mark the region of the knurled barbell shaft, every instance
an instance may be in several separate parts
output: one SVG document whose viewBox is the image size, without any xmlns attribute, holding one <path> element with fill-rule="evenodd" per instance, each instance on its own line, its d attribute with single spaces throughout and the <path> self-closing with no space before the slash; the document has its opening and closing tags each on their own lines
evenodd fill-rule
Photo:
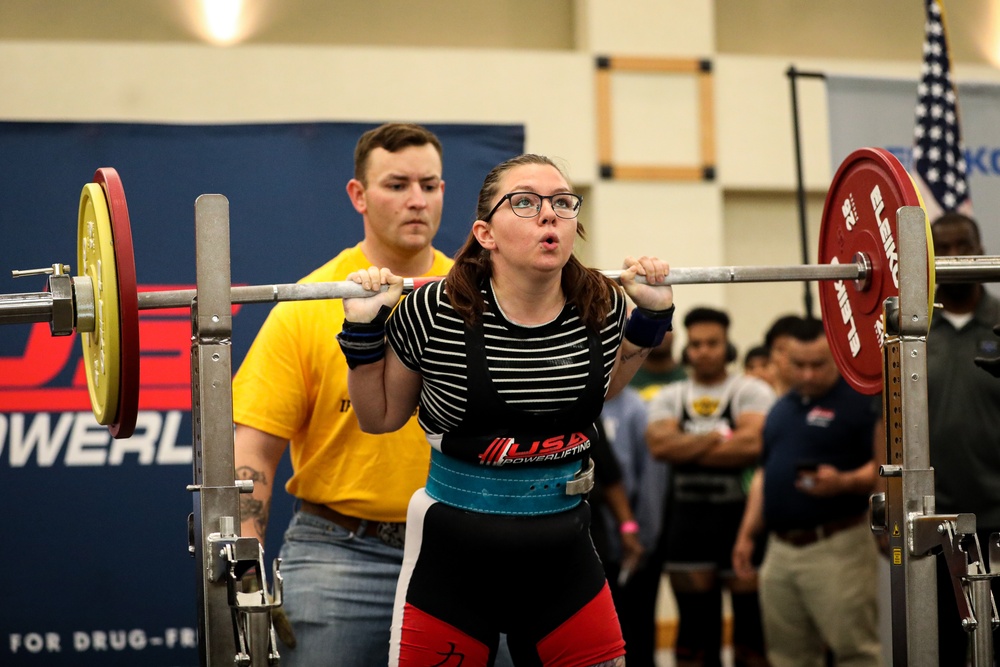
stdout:
<svg viewBox="0 0 1000 667">
<path fill-rule="evenodd" d="M 231 300 L 234 304 L 275 302 L 282 301 L 299 301 L 364 297 L 373 294 L 352 281 L 239 286 L 231 287 Z M 189 306 L 198 293 L 195 289 L 142 292 L 138 293 L 138 306 L 139 310 L 185 307 Z M 412 290 L 412 281 L 405 278 L 404 289 L 407 281 L 411 282 L 408 289 Z"/>
<path fill-rule="evenodd" d="M 864 277 L 866 269 L 859 263 L 843 264 L 767 266 L 680 267 L 670 269 L 665 284 L 675 285 L 684 284 L 741 283 L 760 282 L 794 282 L 818 280 L 856 280 Z M 601 272 L 606 276 L 618 282 L 622 270 Z"/>
<path fill-rule="evenodd" d="M 743 266 L 715 267 L 683 267 L 672 269 L 667 278 L 666 284 L 696 284 L 750 282 L 770 282 L 816 280 L 859 279 L 865 271 L 861 265 L 852 263 L 839 265 L 798 265 L 761 267 Z M 232 303 L 253 303 L 362 297 L 369 296 L 371 292 L 350 281 L 337 282 L 248 286 L 234 286 L 231 290 Z M 138 305 L 139 310 L 183 307 L 189 305 L 196 296 L 196 289 L 152 292 L 139 292 Z M 606 276 L 618 282 L 622 271 L 601 271 Z M 413 279 L 404 279 L 404 291 L 412 291 Z"/>
<path fill-rule="evenodd" d="M 667 285 L 694 284 L 847 280 L 863 280 L 869 270 L 862 262 L 840 264 L 808 265 L 694 267 L 678 267 L 671 269 L 667 279 Z M 352 281 L 331 282 L 236 286 L 231 287 L 231 299 L 234 304 L 368 297 L 371 293 Z M 1000 281 L 1000 256 L 954 256 L 935 258 L 936 282 L 985 282 Z M 47 292 L 0 295 L 0 324 L 43 322 L 50 321 L 52 312 L 52 295 Z M 142 292 L 138 294 L 138 310 L 188 307 L 197 294 L 195 289 Z M 621 270 L 601 272 L 616 282 L 620 279 Z M 405 278 L 403 291 L 412 291 L 414 283 L 413 278 Z"/>
</svg>

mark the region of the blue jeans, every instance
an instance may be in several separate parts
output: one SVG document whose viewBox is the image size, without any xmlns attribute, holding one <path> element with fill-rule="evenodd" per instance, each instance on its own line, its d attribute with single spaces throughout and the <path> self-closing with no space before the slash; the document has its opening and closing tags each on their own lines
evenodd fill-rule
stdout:
<svg viewBox="0 0 1000 667">
<path fill-rule="evenodd" d="M 375 537 L 356 536 L 345 528 L 311 514 L 298 512 L 293 515 L 280 552 L 284 582 L 284 607 L 296 637 L 297 648 L 281 647 L 282 664 L 286 667 L 373 667 L 387 664 L 390 627 L 396 584 L 402 562 L 403 550 L 388 546 Z"/>
<path fill-rule="evenodd" d="M 282 559 L 281 570 L 284 581 L 284 607 L 296 637 L 297 648 L 280 647 L 282 667 L 378 667 L 387 665 L 390 629 L 397 581 L 402 563 L 403 551 L 385 544 L 376 537 L 357 536 L 341 526 L 311 514 L 296 511 L 285 534 L 280 554 Z M 502 640 L 496 666 L 512 664 Z"/>
</svg>

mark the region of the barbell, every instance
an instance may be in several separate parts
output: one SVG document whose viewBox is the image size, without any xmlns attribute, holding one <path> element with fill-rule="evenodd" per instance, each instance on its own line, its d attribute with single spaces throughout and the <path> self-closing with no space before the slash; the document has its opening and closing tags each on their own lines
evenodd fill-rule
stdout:
<svg viewBox="0 0 1000 667">
<path fill-rule="evenodd" d="M 872 395 L 882 390 L 883 301 L 899 294 L 896 211 L 905 206 L 923 207 L 918 191 L 898 159 L 881 148 L 862 148 L 849 155 L 838 169 L 825 199 L 817 265 L 692 267 L 672 267 L 666 282 L 672 285 L 720 283 L 819 281 L 821 311 L 832 352 L 843 377 L 857 390 Z M 49 268 L 14 272 L 14 276 L 49 273 L 47 292 L 0 295 L 0 324 L 49 322 L 52 335 L 81 334 L 88 389 L 95 418 L 117 438 L 127 438 L 133 434 L 138 412 L 139 380 L 138 310 L 189 307 L 197 297 L 196 289 L 138 292 L 128 208 L 121 179 L 114 168 L 101 168 L 82 190 L 78 215 L 77 276 L 69 276 L 69 267 L 58 263 Z M 363 297 L 373 294 L 352 281 L 230 287 L 233 304 Z M 929 224 L 925 224 L 927 233 L 929 294 L 936 282 L 983 282 L 1000 279 L 1000 256 L 934 258 Z M 440 277 L 404 278 L 404 291 L 410 291 Z M 603 271 L 611 280 L 618 280 L 622 271 Z"/>
</svg>

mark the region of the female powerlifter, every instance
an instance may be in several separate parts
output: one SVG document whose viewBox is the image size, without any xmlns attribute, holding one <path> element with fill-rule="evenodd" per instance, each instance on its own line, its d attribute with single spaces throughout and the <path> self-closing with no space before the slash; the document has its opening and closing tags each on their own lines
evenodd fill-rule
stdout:
<svg viewBox="0 0 1000 667">
<path fill-rule="evenodd" d="M 601 273 L 585 268 L 573 254 L 574 238 L 583 231 L 576 219 L 583 199 L 573 193 L 564 174 L 549 158 L 526 154 L 497 165 L 484 181 L 472 230 L 445 280 L 419 287 L 390 314 L 402 295 L 402 279 L 379 267 L 353 273 L 349 278 L 381 295 L 344 300 L 346 320 L 339 340 L 348 361 L 351 404 L 364 431 L 388 433 L 401 427 L 415 412 L 433 450 L 426 486 L 413 495 L 408 512 L 403 570 L 398 582 L 389 663 L 406 667 L 492 665 L 500 633 L 505 633 L 516 666 L 577 667 L 624 665 L 625 647 L 606 580 L 589 535 L 590 509 L 583 497 L 592 485 L 593 469 L 587 453 L 605 397 L 625 386 L 646 355 L 671 328 L 673 290 L 663 284 L 669 267 L 656 257 L 626 258 L 619 287 Z M 624 290 L 637 306 L 627 318 Z M 419 206 L 421 194 L 415 187 L 410 205 Z"/>
</svg>

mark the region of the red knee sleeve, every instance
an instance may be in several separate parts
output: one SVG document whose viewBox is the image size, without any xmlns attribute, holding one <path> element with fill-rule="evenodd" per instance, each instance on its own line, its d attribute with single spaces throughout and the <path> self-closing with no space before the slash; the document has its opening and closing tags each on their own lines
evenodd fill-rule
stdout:
<svg viewBox="0 0 1000 667">
<path fill-rule="evenodd" d="M 593 599 L 566 621 L 539 642 L 537 647 L 539 656 L 546 667 L 574 667 L 580 665 L 595 665 L 625 655 L 623 639 L 619 622 L 608 585 L 605 583 L 604 587 Z"/>
<path fill-rule="evenodd" d="M 425 667 L 429 665 L 486 665 L 490 651 L 487 646 L 451 625 L 432 616 L 407 603 L 404 608 L 399 657 L 399 667 Z"/>
</svg>

